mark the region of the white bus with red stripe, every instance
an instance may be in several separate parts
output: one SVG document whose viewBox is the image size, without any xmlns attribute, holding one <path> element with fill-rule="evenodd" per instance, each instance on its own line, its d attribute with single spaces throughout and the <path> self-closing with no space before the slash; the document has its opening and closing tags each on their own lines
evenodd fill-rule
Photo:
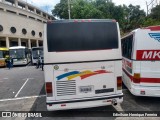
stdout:
<svg viewBox="0 0 160 120">
<path fill-rule="evenodd" d="M 45 79 L 46 93 L 47 97 L 46 99 L 47 109 L 51 111 L 54 110 L 59 110 L 72 109 L 93 107 L 111 105 L 115 105 L 123 101 L 122 84 L 122 65 L 121 44 L 120 33 L 118 23 L 114 20 L 60 20 L 56 21 L 48 22 L 45 26 L 44 51 L 44 67 Z"/>
<path fill-rule="evenodd" d="M 122 38 L 122 54 L 123 58 L 122 61 L 123 71 L 122 78 L 124 83 L 127 87 L 131 93 L 137 96 L 151 96 L 160 97 L 160 26 L 151 26 L 149 27 L 136 29 L 126 36 Z"/>
</svg>

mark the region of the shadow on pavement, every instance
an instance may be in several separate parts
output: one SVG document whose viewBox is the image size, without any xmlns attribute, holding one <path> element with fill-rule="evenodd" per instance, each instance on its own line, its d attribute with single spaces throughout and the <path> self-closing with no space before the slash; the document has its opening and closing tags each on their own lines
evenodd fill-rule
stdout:
<svg viewBox="0 0 160 120">
<path fill-rule="evenodd" d="M 152 97 L 136 96 L 131 94 L 129 90 L 125 90 L 124 92 L 123 90 L 124 96 L 124 100 L 121 105 L 121 106 L 124 111 L 140 111 L 138 112 L 145 111 L 159 111 L 160 105 L 160 97 Z"/>
</svg>

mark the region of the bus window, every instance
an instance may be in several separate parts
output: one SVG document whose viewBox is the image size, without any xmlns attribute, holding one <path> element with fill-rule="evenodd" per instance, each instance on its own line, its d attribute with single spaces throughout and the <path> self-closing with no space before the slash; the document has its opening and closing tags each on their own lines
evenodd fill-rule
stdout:
<svg viewBox="0 0 160 120">
<path fill-rule="evenodd" d="M 57 23 L 49 25 L 47 29 L 48 33 L 47 32 L 48 44 L 48 50 L 49 52 L 60 51 L 72 51 L 91 50 L 97 50 L 110 49 L 114 49 L 118 48 L 118 36 L 117 27 L 115 22 L 108 24 L 105 23 L 107 22 L 98 22 L 92 23 L 94 22 L 86 23 L 79 23 L 69 22 L 71 23 L 63 24 Z M 52 35 L 52 34 L 56 32 L 56 34 Z"/>
<path fill-rule="evenodd" d="M 127 58 L 130 59 L 131 59 L 132 51 L 132 45 L 133 39 L 133 35 L 131 35 L 123 39 L 122 40 L 122 55 Z"/>
<path fill-rule="evenodd" d="M 25 50 L 23 49 L 13 49 L 15 50 L 10 50 L 10 57 L 17 59 L 20 58 L 25 58 Z"/>
<path fill-rule="evenodd" d="M 3 51 L 0 51 L 0 58 L 3 58 Z"/>
</svg>

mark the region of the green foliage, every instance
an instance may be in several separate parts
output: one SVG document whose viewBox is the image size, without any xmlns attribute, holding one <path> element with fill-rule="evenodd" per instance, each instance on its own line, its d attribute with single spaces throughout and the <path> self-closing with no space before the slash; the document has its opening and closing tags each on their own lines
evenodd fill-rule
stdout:
<svg viewBox="0 0 160 120">
<path fill-rule="evenodd" d="M 126 33 L 134 29 L 147 26 L 156 25 L 160 24 L 160 5 L 153 8 L 150 15 L 146 17 L 144 10 L 140 10 L 140 6 L 136 5 L 137 6 L 133 6 L 131 3 L 129 6 L 123 5 L 116 6 L 112 1 L 113 0 L 70 0 L 71 4 L 70 3 L 71 11 L 71 18 L 74 19 L 114 19 L 118 21 L 120 26 L 121 32 L 122 33 Z M 60 0 L 60 4 L 59 2 L 52 11 L 52 14 L 57 17 L 61 19 L 68 19 L 68 0 Z"/>
<path fill-rule="evenodd" d="M 143 24 L 141 25 L 144 27 L 158 25 L 160 25 L 160 21 L 152 18 L 150 17 L 146 17 Z"/>
<path fill-rule="evenodd" d="M 156 7 L 151 10 L 150 18 L 151 16 L 151 18 L 156 20 L 160 20 L 160 5 L 157 5 Z"/>
<path fill-rule="evenodd" d="M 71 14 L 73 19 L 90 19 L 94 18 L 95 19 L 99 19 L 103 18 L 102 12 L 96 8 L 95 7 L 91 2 L 90 0 L 90 2 L 82 0 L 76 0 L 74 3 L 74 7 L 73 5 Z"/>
<path fill-rule="evenodd" d="M 54 9 L 52 11 L 53 16 L 56 16 L 62 19 L 68 19 L 68 9 L 67 0 L 60 0 L 60 3 L 56 5 Z"/>
</svg>

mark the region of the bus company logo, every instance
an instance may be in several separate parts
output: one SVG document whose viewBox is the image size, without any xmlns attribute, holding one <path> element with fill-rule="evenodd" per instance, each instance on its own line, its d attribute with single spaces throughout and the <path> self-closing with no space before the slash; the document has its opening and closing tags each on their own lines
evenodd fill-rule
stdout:
<svg viewBox="0 0 160 120">
<path fill-rule="evenodd" d="M 100 74 L 109 73 L 113 73 L 111 71 L 101 70 L 93 71 L 87 70 L 85 71 L 80 72 L 78 71 L 74 71 L 63 74 L 56 77 L 58 81 L 59 80 L 60 80 L 67 77 L 68 80 L 72 80 L 73 78 L 80 77 L 81 79 L 81 80 L 91 76 Z"/>
<path fill-rule="evenodd" d="M 137 60 L 160 60 L 160 50 L 137 50 Z"/>
<path fill-rule="evenodd" d="M 160 42 L 160 33 L 148 33 L 151 38 L 153 38 L 159 42 Z"/>
</svg>

